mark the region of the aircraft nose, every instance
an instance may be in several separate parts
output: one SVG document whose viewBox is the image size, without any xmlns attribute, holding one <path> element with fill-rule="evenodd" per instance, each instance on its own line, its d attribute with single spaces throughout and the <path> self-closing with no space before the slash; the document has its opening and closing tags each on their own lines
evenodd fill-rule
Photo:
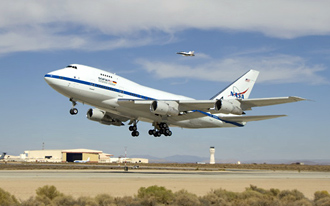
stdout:
<svg viewBox="0 0 330 206">
<path fill-rule="evenodd" d="M 58 84 L 57 83 L 57 81 L 56 81 L 59 77 L 59 72 L 57 71 L 54 71 L 50 72 L 46 74 L 45 74 L 44 78 L 46 82 L 50 85 Z"/>
<path fill-rule="evenodd" d="M 50 84 L 56 84 L 56 80 L 57 78 L 58 80 L 61 75 L 61 71 L 63 70 L 57 70 L 50 72 L 46 74 L 45 74 L 44 78 L 47 83 Z"/>
<path fill-rule="evenodd" d="M 45 81 L 49 84 L 51 84 L 52 83 L 51 78 L 52 80 L 52 75 L 49 73 L 47 73 L 44 77 Z"/>
</svg>

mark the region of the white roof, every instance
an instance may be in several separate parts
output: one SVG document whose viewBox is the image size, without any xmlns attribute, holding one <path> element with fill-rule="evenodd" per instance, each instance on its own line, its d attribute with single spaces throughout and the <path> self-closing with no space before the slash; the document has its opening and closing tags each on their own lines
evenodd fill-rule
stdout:
<svg viewBox="0 0 330 206">
<path fill-rule="evenodd" d="M 102 153 L 102 155 L 107 156 L 114 156 L 114 155 L 106 153 Z"/>
<path fill-rule="evenodd" d="M 102 151 L 98 150 L 82 149 L 70 149 L 68 150 L 62 150 L 63 153 L 102 153 Z"/>
<path fill-rule="evenodd" d="M 28 150 L 24 151 L 24 153 L 35 152 L 39 152 L 46 151 L 59 152 L 63 150 L 51 149 L 49 150 Z"/>
</svg>

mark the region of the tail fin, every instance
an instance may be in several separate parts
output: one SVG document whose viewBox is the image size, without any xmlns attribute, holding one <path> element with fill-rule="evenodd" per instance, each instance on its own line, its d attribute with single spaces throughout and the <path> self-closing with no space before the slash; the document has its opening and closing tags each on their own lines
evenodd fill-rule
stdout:
<svg viewBox="0 0 330 206">
<path fill-rule="evenodd" d="M 227 99 L 248 99 L 249 96 L 256 81 L 259 74 L 259 71 L 254 70 L 250 70 L 247 72 L 242 76 L 227 87 L 223 90 L 211 98 L 211 100 L 216 99 L 222 99 L 220 98 Z"/>
<path fill-rule="evenodd" d="M 90 157 L 88 157 L 86 161 L 89 162 L 90 161 Z"/>
<path fill-rule="evenodd" d="M 2 153 L 1 157 L 0 155 L 0 160 L 4 159 L 4 158 L 6 155 L 5 151 L 4 153 Z"/>
</svg>

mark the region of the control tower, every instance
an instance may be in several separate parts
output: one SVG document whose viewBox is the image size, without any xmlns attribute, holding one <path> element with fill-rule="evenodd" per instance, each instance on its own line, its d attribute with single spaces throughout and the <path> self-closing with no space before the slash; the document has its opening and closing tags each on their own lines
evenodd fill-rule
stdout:
<svg viewBox="0 0 330 206">
<path fill-rule="evenodd" d="M 215 148 L 214 147 L 210 147 L 210 164 L 215 164 L 215 155 L 214 157 L 215 152 Z"/>
</svg>

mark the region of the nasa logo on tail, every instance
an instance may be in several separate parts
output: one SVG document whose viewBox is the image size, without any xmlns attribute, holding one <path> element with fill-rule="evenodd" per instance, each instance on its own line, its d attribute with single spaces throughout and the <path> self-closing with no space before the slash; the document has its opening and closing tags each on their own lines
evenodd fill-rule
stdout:
<svg viewBox="0 0 330 206">
<path fill-rule="evenodd" d="M 233 96 L 231 97 L 235 97 L 239 99 L 244 99 L 244 95 L 249 89 L 244 90 L 246 91 L 240 92 L 240 90 L 235 86 L 233 86 L 233 90 L 231 91 L 229 96 L 227 97 Z"/>
</svg>

